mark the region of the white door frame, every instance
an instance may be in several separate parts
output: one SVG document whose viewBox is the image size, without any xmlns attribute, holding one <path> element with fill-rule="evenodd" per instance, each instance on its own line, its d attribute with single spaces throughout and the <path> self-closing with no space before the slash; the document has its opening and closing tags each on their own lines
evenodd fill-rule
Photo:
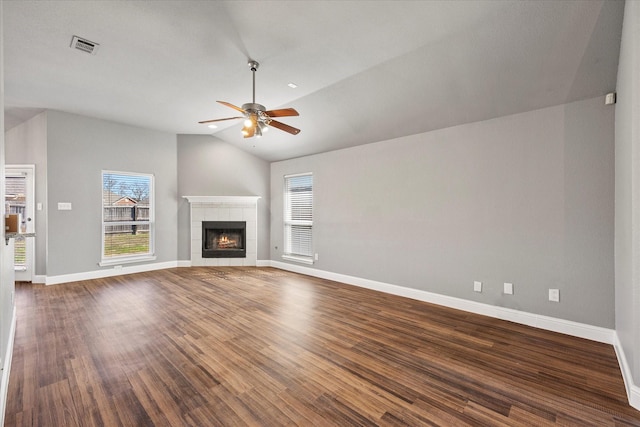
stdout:
<svg viewBox="0 0 640 427">
<path fill-rule="evenodd" d="M 26 203 L 25 216 L 26 232 L 35 233 L 35 165 L 5 165 L 5 176 L 24 176 L 26 179 Z M 15 281 L 32 281 L 35 269 L 35 238 L 26 238 L 26 270 L 15 270 Z"/>
</svg>

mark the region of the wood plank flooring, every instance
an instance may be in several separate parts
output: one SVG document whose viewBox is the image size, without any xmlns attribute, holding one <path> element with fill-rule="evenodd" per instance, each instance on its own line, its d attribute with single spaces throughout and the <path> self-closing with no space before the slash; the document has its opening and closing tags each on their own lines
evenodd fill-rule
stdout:
<svg viewBox="0 0 640 427">
<path fill-rule="evenodd" d="M 394 296 L 270 268 L 181 268 L 51 286 L 17 284 L 18 317 L 5 426 L 276 426 L 536 426 L 559 425 L 588 426 L 640 426 L 640 413 L 628 406 L 619 367 L 611 346 Z"/>
</svg>

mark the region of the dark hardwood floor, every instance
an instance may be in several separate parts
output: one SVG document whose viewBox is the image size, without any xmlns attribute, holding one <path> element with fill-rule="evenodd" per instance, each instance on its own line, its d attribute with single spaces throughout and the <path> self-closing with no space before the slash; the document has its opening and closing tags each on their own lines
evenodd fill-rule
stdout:
<svg viewBox="0 0 640 427">
<path fill-rule="evenodd" d="M 18 284 L 16 293 L 18 316 L 5 425 L 66 426 L 404 426 L 512 425 L 640 426 L 640 412 L 629 407 L 613 347 L 602 344 L 350 286 L 269 268 L 181 268 L 52 286 Z"/>
</svg>

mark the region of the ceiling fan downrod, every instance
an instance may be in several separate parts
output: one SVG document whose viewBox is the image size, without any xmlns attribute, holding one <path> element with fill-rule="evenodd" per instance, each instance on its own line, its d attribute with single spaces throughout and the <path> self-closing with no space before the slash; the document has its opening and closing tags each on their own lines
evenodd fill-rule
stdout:
<svg viewBox="0 0 640 427">
<path fill-rule="evenodd" d="M 253 83 L 252 103 L 255 104 L 255 74 L 258 68 L 259 68 L 259 64 L 258 62 L 253 60 L 249 60 L 248 65 L 251 71 L 252 71 Z"/>
<path fill-rule="evenodd" d="M 254 60 L 249 60 L 248 65 L 252 73 L 253 78 L 252 95 L 252 103 L 247 103 L 242 105 L 242 110 L 245 110 L 248 114 L 249 117 L 254 114 L 257 116 L 261 116 L 261 113 L 264 113 L 266 109 L 263 105 L 257 104 L 255 101 L 255 75 L 257 70 L 259 66 L 258 62 Z"/>
</svg>

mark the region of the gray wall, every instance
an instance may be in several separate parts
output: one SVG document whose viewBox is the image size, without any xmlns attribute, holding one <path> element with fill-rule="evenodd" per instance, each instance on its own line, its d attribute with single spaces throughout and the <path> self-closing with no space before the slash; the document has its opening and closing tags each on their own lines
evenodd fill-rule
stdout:
<svg viewBox="0 0 640 427">
<path fill-rule="evenodd" d="M 616 187 L 615 192 L 615 255 L 616 331 L 636 385 L 640 383 L 640 189 L 640 91 L 639 77 L 640 69 L 640 2 L 628 1 L 625 5 L 625 11 L 617 82 L 618 100 L 616 107 L 615 130 L 616 137 L 615 154 Z"/>
<path fill-rule="evenodd" d="M 43 203 L 44 211 L 37 211 L 36 270 L 34 274 L 51 276 L 97 270 L 100 257 L 100 233 L 89 239 L 86 230 L 100 229 L 100 173 L 104 169 L 155 174 L 157 222 L 156 248 L 157 262 L 189 260 L 189 216 L 188 203 L 181 197 L 187 195 L 258 195 L 262 197 L 258 203 L 259 238 L 258 259 L 269 260 L 269 163 L 207 135 L 181 135 L 177 137 L 173 135 L 56 111 L 48 111 L 7 132 L 7 162 L 17 164 L 36 164 L 36 202 Z M 57 211 L 57 202 L 72 202 L 73 211 Z"/>
<path fill-rule="evenodd" d="M 258 203 L 258 260 L 269 260 L 269 228 L 270 170 L 268 162 L 236 148 L 209 135 L 178 135 L 178 196 L 260 196 Z M 178 260 L 190 260 L 190 240 L 189 203 L 184 199 L 180 199 L 178 217 L 178 243 Z"/>
<path fill-rule="evenodd" d="M 46 275 L 46 247 L 47 237 L 46 218 L 47 195 L 47 112 L 43 112 L 29 120 L 7 131 L 5 135 L 6 164 L 35 164 L 35 202 L 43 204 L 43 209 L 35 212 L 36 235 L 35 240 L 35 275 Z"/>
<path fill-rule="evenodd" d="M 153 174 L 155 178 L 156 238 L 156 262 L 169 262 L 177 260 L 177 210 L 178 204 L 176 158 L 176 135 L 55 111 L 49 111 L 47 115 L 47 168 L 48 180 L 47 233 L 47 276 L 94 271 L 100 268 L 97 264 L 101 258 L 101 170 L 110 170 Z M 59 211 L 56 204 L 60 202 L 72 202 L 72 211 Z"/>
<path fill-rule="evenodd" d="M 602 97 L 540 110 L 322 154 L 271 164 L 271 260 L 282 261 L 282 179 L 285 174 L 305 172 L 314 173 L 314 247 L 319 257 L 313 268 L 609 328 L 614 327 L 614 265 L 613 261 L 614 173 L 614 107 L 604 107 Z M 548 302 L 548 288 L 560 288 L 561 303 Z M 515 295 L 502 294 L 503 282 L 514 282 Z M 473 292 L 473 280 L 483 281 L 483 294 Z"/>
</svg>

